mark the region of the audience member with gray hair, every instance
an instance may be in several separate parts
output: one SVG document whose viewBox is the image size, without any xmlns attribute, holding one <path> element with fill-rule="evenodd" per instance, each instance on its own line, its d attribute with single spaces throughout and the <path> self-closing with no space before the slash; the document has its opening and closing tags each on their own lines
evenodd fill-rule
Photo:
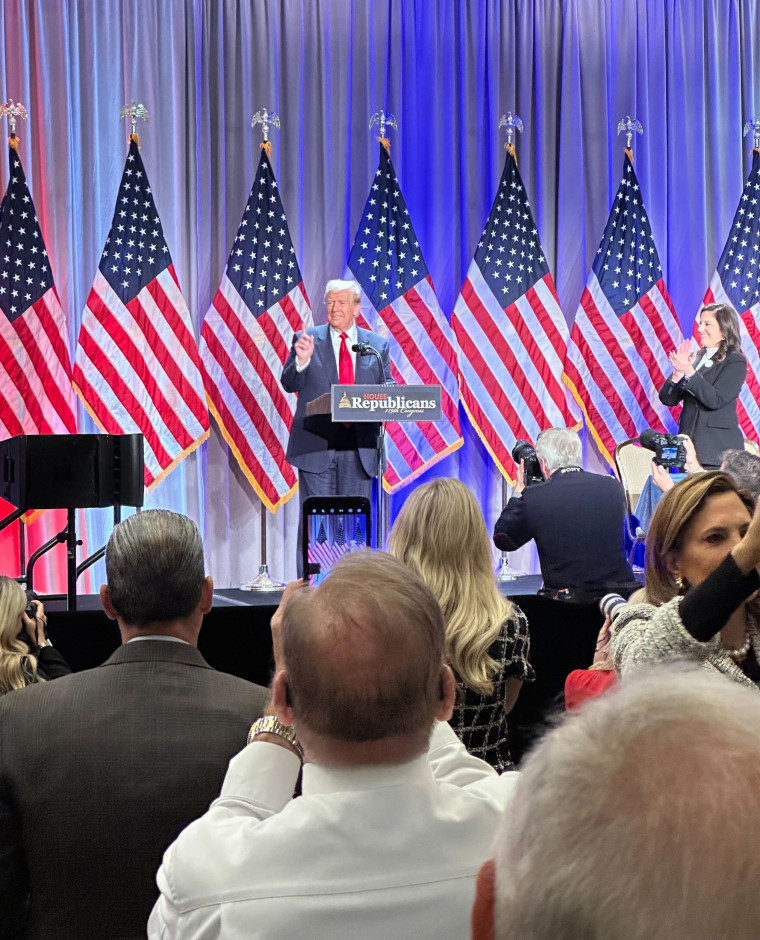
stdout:
<svg viewBox="0 0 760 940">
<path fill-rule="evenodd" d="M 743 449 L 731 449 L 725 451 L 721 456 L 721 470 L 728 473 L 732 477 L 739 488 L 747 491 L 756 500 L 760 494 L 760 456 Z"/>
<path fill-rule="evenodd" d="M 162 509 L 133 515 L 115 527 L 106 549 L 107 584 L 100 589 L 105 613 L 118 623 L 123 645 L 100 667 L 22 689 L 0 699 L 0 936 L 89 940 L 144 938 L 147 918 L 157 895 L 154 878 L 163 851 L 189 822 L 201 814 L 218 792 L 229 759 L 244 743 L 249 725 L 263 712 L 267 690 L 210 668 L 196 648 L 203 616 L 211 607 L 213 583 L 205 574 L 201 539 L 195 524 L 185 517 Z"/>
<path fill-rule="evenodd" d="M 466 937 L 477 869 L 487 855 L 496 822 L 514 789 L 515 773 L 498 774 L 487 764 L 468 754 L 448 724 L 455 697 L 454 676 L 444 660 L 444 616 L 431 592 L 405 564 L 385 553 L 357 552 L 344 556 L 315 590 L 291 583 L 272 625 L 276 667 L 268 716 L 253 727 L 249 746 L 232 761 L 219 798 L 204 817 L 186 829 L 166 854 L 158 877 L 161 895 L 149 922 L 150 938 L 242 938 L 254 935 L 276 940 L 306 935 L 312 940 Z M 304 753 L 302 796 L 291 799 Z"/>
<path fill-rule="evenodd" d="M 623 538 L 625 511 L 624 495 L 620 483 L 612 476 L 587 472 L 581 468 L 582 450 L 578 434 L 571 429 L 551 428 L 541 433 L 536 442 L 536 449 L 545 482 L 525 486 L 524 466 L 519 466 L 513 494 L 495 525 L 494 541 L 499 550 L 512 551 L 535 539 L 546 593 L 571 602 L 594 602 L 609 591 L 629 595 L 638 586 L 624 552 Z"/>
<path fill-rule="evenodd" d="M 472 940 L 605 940 L 619 937 L 628 940 L 743 940 L 760 936 L 760 909 L 757 903 L 757 853 L 756 822 L 760 817 L 760 699 L 753 691 L 703 670 L 671 669 L 643 673 L 586 705 L 544 738 L 523 766 L 516 794 L 499 828 L 492 859 L 481 868 L 472 926 Z"/>
</svg>

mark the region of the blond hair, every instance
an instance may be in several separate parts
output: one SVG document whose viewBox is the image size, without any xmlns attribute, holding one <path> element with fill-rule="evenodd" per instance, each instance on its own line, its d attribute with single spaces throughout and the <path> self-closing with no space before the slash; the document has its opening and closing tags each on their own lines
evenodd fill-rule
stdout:
<svg viewBox="0 0 760 940">
<path fill-rule="evenodd" d="M 490 541 L 478 503 L 465 485 L 456 479 L 440 478 L 416 488 L 403 506 L 390 533 L 388 549 L 420 576 L 439 602 L 445 620 L 447 660 L 459 679 L 468 687 L 481 694 L 490 695 L 499 665 L 489 654 L 489 648 L 499 635 L 503 623 L 514 615 L 514 606 L 500 594 L 493 574 Z"/>
<path fill-rule="evenodd" d="M 0 575 L 0 694 L 22 688 L 31 683 L 38 681 L 36 658 L 30 654 L 28 645 L 19 636 L 19 618 L 26 606 L 26 596 L 20 584 L 10 577 Z"/>
</svg>

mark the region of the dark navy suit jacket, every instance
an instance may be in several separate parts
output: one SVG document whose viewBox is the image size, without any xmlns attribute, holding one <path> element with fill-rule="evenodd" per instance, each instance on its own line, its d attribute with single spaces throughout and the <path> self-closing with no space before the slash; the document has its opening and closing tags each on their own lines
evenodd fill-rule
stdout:
<svg viewBox="0 0 760 940">
<path fill-rule="evenodd" d="M 679 432 L 690 435 L 701 465 L 717 468 L 721 463 L 721 454 L 728 449 L 744 449 L 744 439 L 738 423 L 736 402 L 747 373 L 747 361 L 742 353 L 729 353 L 723 361 L 699 368 L 693 375 L 675 384 L 669 377 L 659 392 L 661 403 L 673 407 L 683 400 L 683 407 L 679 421 Z"/>
<path fill-rule="evenodd" d="M 299 394 L 286 455 L 287 460 L 295 467 L 312 472 L 325 471 L 331 463 L 332 453 L 328 438 L 319 432 L 319 423 L 306 417 L 306 408 L 309 402 L 330 391 L 331 385 L 338 384 L 338 372 L 328 324 L 307 328 L 307 334 L 314 336 L 314 350 L 308 366 L 299 373 L 296 368 L 295 344 L 301 332 L 296 334 L 288 357 L 282 371 L 281 384 L 286 391 Z M 380 384 L 391 379 L 387 340 L 374 333 L 357 327 L 357 342 L 370 344 L 380 355 L 383 366 L 382 372 L 375 356 L 356 356 L 355 384 Z M 377 441 L 379 424 L 373 423 L 355 423 L 357 449 L 364 470 L 370 477 L 377 474 Z"/>
</svg>

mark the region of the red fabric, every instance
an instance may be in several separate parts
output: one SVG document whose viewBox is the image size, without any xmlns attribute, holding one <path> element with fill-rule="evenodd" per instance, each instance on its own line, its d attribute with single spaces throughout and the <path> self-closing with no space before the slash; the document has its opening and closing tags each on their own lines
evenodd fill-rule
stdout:
<svg viewBox="0 0 760 940">
<path fill-rule="evenodd" d="M 348 347 L 347 342 L 347 333 L 343 332 L 340 334 L 341 344 L 339 354 L 339 384 L 354 384 L 354 367 Z"/>
<path fill-rule="evenodd" d="M 565 705 L 568 710 L 577 707 L 587 700 L 598 696 L 615 683 L 616 679 L 614 670 L 590 670 L 575 670 L 567 676 L 565 684 Z"/>
</svg>

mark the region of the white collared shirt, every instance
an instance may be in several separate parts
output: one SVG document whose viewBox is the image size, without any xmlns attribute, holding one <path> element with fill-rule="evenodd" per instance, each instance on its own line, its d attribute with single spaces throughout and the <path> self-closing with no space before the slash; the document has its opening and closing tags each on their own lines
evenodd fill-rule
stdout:
<svg viewBox="0 0 760 940">
<path fill-rule="evenodd" d="M 290 750 L 265 742 L 253 742 L 232 760 L 220 796 L 205 815 L 187 828 L 166 853 L 157 879 L 161 894 L 148 923 L 152 940 L 186 937 L 283 940 L 306 935 L 312 940 L 386 940 L 390 937 L 413 937 L 417 940 L 469 937 L 469 920 L 477 869 L 489 855 L 494 831 L 514 792 L 519 774 L 507 772 L 500 777 L 487 764 L 468 754 L 448 724 L 436 723 L 428 753 L 405 764 L 350 768 L 304 764 L 302 797 L 290 799 L 301 762 Z"/>
<path fill-rule="evenodd" d="M 709 368 L 712 364 L 712 360 L 714 356 L 718 351 L 718 347 L 706 348 L 704 354 L 698 365 L 694 371 L 698 371 L 704 367 Z"/>
</svg>

